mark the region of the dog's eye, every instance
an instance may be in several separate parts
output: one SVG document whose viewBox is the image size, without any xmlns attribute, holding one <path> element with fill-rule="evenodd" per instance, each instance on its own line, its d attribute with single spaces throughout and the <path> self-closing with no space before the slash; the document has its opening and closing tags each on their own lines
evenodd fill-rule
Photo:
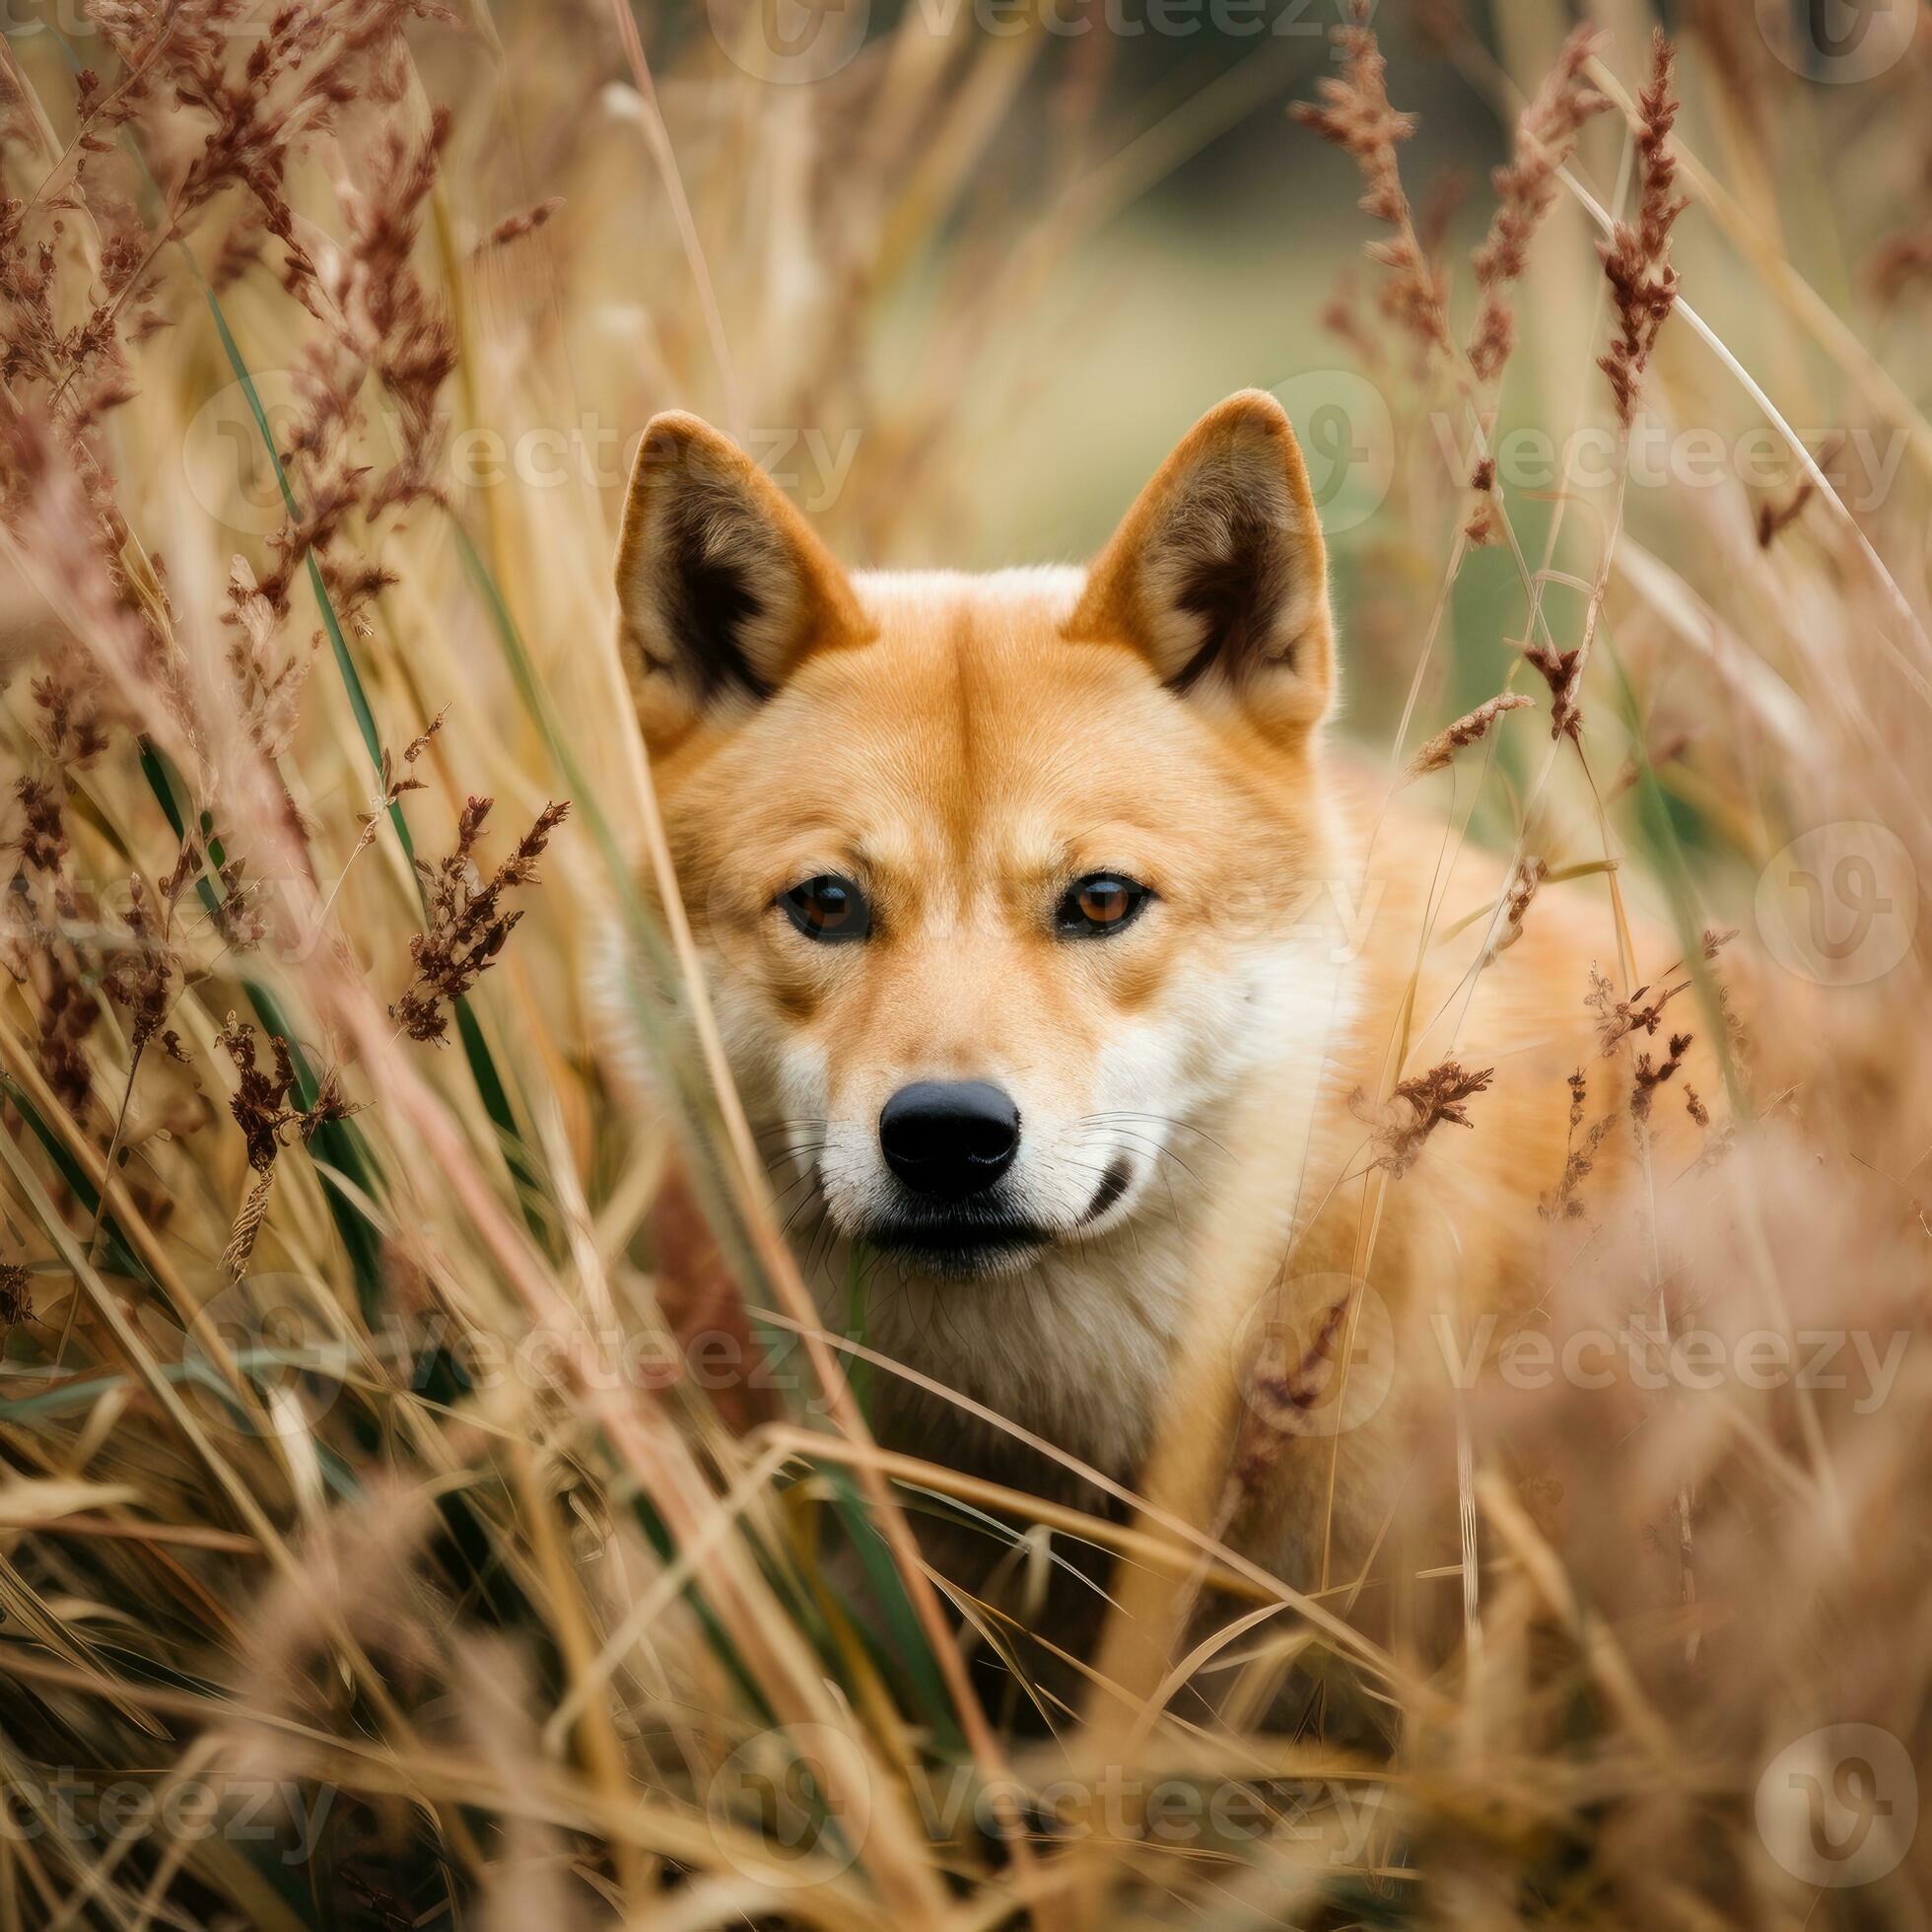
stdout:
<svg viewBox="0 0 1932 1932">
<path fill-rule="evenodd" d="M 1134 921 L 1153 895 L 1150 889 L 1131 879 L 1111 873 L 1096 873 L 1080 878 L 1070 887 L 1056 911 L 1056 924 L 1061 933 L 1072 936 L 1094 936 L 1114 932 Z"/>
<path fill-rule="evenodd" d="M 849 878 L 830 873 L 813 876 L 780 895 L 779 902 L 795 928 L 810 938 L 827 941 L 864 938 L 870 928 L 870 908 L 859 886 Z"/>
</svg>

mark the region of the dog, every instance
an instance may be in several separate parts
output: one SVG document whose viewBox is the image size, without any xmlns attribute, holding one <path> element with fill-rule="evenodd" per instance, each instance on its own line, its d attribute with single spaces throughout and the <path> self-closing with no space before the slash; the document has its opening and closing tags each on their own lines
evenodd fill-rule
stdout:
<svg viewBox="0 0 1932 1932">
<path fill-rule="evenodd" d="M 1575 1178 L 1579 1071 L 1595 1116 L 1624 1105 L 1635 1055 L 1605 1052 L 1622 997 L 1646 1023 L 1603 873 L 1546 886 L 1527 857 L 1482 853 L 1329 742 L 1339 675 L 1324 536 L 1292 426 L 1272 395 L 1248 390 L 1215 406 L 1180 441 L 1089 568 L 847 573 L 747 455 L 692 415 L 656 417 L 638 452 L 618 549 L 619 635 L 676 871 L 729 1062 L 827 1326 L 846 1329 L 853 1278 L 863 1278 L 866 1342 L 909 1373 L 874 1377 L 874 1425 L 886 1445 L 1043 1491 L 1134 1484 L 1169 1413 L 1183 1342 L 1204 1323 L 1228 1342 L 1227 1377 L 1278 1432 L 1216 1527 L 1234 1549 L 1299 1587 L 1317 1588 L 1373 1549 L 1405 1461 L 1402 1391 L 1426 1363 L 1428 1323 L 1462 1334 L 1482 1311 L 1520 1309 L 1540 1292 L 1540 1229 Z M 1260 1279 L 1201 1279 L 1203 1246 L 1238 1165 L 1267 1218 Z M 1648 1143 L 1661 1164 L 1695 1152 L 1695 1122 L 1659 1107 Z M 1590 1149 L 1593 1188 L 1628 1181 L 1639 1152 L 1627 1134 Z M 1708 1040 L 1672 1051 L 1683 1086 L 1718 1083 Z M 1653 978 L 1676 942 L 1644 932 L 1633 942 Z"/>
</svg>

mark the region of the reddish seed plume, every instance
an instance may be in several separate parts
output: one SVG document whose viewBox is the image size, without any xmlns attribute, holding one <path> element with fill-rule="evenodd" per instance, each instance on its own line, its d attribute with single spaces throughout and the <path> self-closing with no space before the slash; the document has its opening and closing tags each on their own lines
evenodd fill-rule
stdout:
<svg viewBox="0 0 1932 1932">
<path fill-rule="evenodd" d="M 428 901 L 429 927 L 411 941 L 413 980 L 389 1011 L 410 1039 L 440 1043 L 448 1037 L 445 1005 L 465 994 L 499 955 L 522 914 L 505 907 L 502 900 L 514 888 L 534 882 L 536 862 L 569 809 L 568 802 L 547 804 L 511 854 L 486 880 L 480 880 L 473 854 L 494 800 L 471 796 L 458 820 L 456 849 L 436 866 L 417 862 Z"/>
<path fill-rule="evenodd" d="M 561 197 L 550 197 L 528 209 L 505 219 L 494 227 L 479 245 L 477 253 L 506 246 L 541 229 L 560 211 L 564 204 Z"/>
<path fill-rule="evenodd" d="M 1484 959 L 1485 965 L 1514 945 L 1521 935 L 1526 916 L 1549 871 L 1547 862 L 1539 857 L 1527 854 L 1517 864 L 1507 888 L 1503 921 L 1489 944 Z"/>
<path fill-rule="evenodd" d="M 1649 985 L 1639 986 L 1628 999 L 1619 999 L 1610 981 L 1593 966 L 1591 970 L 1592 989 L 1584 1003 L 1597 1013 L 1601 1053 L 1608 1058 L 1624 1039 L 1636 1033 L 1656 1035 L 1666 1006 L 1692 984 L 1689 979 L 1654 989 Z"/>
<path fill-rule="evenodd" d="M 1633 1120 L 1645 1124 L 1649 1119 L 1657 1088 L 1672 1078 L 1680 1069 L 1693 1037 L 1688 1033 L 1670 1036 L 1666 1058 L 1653 1066 L 1651 1053 L 1638 1053 L 1629 1105 Z"/>
<path fill-rule="evenodd" d="M 1295 119 L 1354 158 L 1365 184 L 1360 209 L 1394 231 L 1388 239 L 1370 243 L 1364 252 L 1389 271 L 1382 298 L 1384 310 L 1430 350 L 1453 356 L 1455 347 L 1447 322 L 1444 290 L 1420 239 L 1400 172 L 1398 150 L 1414 131 L 1414 116 L 1394 109 L 1386 92 L 1386 61 L 1368 22 L 1369 10 L 1363 0 L 1356 0 L 1349 23 L 1332 32 L 1343 58 L 1343 73 L 1318 82 L 1319 104 L 1297 103 L 1289 109 Z"/>
<path fill-rule="evenodd" d="M 1479 380 L 1489 382 L 1500 373 L 1514 345 L 1516 322 L 1510 291 L 1524 269 L 1531 243 L 1556 196 L 1558 172 L 1573 151 L 1582 127 L 1611 103 L 1585 79 L 1585 70 L 1602 43 L 1603 35 L 1590 26 L 1578 26 L 1567 38 L 1556 61 L 1519 120 L 1512 160 L 1491 174 L 1498 201 L 1487 235 L 1471 258 L 1482 298 L 1469 342 L 1469 362 Z"/>
<path fill-rule="evenodd" d="M 234 1064 L 238 1081 L 229 1108 L 245 1140 L 247 1162 L 256 1177 L 232 1226 L 223 1257 L 224 1270 L 233 1278 L 240 1278 L 246 1270 L 267 1211 L 276 1161 L 291 1131 L 307 1143 L 323 1125 L 346 1118 L 356 1110 L 345 1097 L 334 1069 L 322 1075 L 310 1106 L 296 1104 L 298 1080 L 289 1042 L 277 1035 L 269 1038 L 270 1063 L 264 1068 L 259 1059 L 254 1029 L 230 1011 L 216 1039 Z"/>
<path fill-rule="evenodd" d="M 14 1263 L 0 1263 L 0 1340 L 4 1340 L 18 1324 L 31 1318 L 33 1309 L 32 1277 L 27 1267 Z"/>
<path fill-rule="evenodd" d="M 1524 656 L 1545 680 L 1552 694 L 1551 734 L 1552 738 L 1566 733 L 1574 740 L 1580 736 L 1580 716 L 1575 688 L 1581 654 L 1580 646 L 1559 652 L 1551 645 L 1539 643 L 1523 646 Z"/>
<path fill-rule="evenodd" d="M 1435 1129 L 1444 1124 L 1473 1128 L 1466 1102 L 1491 1085 L 1494 1069 L 1470 1071 L 1453 1060 L 1446 1060 L 1422 1073 L 1400 1082 L 1394 1089 L 1386 1118 L 1376 1125 L 1375 1141 L 1379 1150 L 1372 1164 L 1399 1178 L 1413 1167 Z"/>
<path fill-rule="evenodd" d="M 1512 711 L 1532 707 L 1533 701 L 1523 694 L 1504 692 L 1496 695 L 1458 719 L 1442 731 L 1424 743 L 1410 763 L 1407 774 L 1412 780 L 1447 768 L 1458 751 L 1483 739 L 1501 717 Z"/>
<path fill-rule="evenodd" d="M 1639 95 L 1636 145 L 1640 196 L 1637 222 L 1617 224 L 1612 240 L 1598 246 L 1612 290 L 1618 332 L 1599 364 L 1610 380 L 1619 420 L 1626 429 L 1633 423 L 1645 371 L 1658 334 L 1676 302 L 1678 278 L 1670 260 L 1671 232 L 1688 201 L 1675 193 L 1676 163 L 1669 139 L 1680 106 L 1672 88 L 1674 52 L 1660 29 L 1654 34 L 1651 79 Z"/>
</svg>

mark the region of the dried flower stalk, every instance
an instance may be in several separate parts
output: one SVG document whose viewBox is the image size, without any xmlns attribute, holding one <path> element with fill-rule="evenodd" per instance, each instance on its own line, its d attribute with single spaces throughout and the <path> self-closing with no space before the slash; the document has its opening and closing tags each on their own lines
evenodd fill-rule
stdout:
<svg viewBox="0 0 1932 1932">
<path fill-rule="evenodd" d="M 1554 200 L 1558 176 L 1588 119 L 1610 106 L 1609 99 L 1587 83 L 1583 73 L 1603 42 L 1603 34 L 1586 24 L 1571 32 L 1555 62 L 1520 118 L 1511 161 L 1491 173 L 1498 201 L 1487 235 L 1472 256 L 1481 301 L 1469 341 L 1469 362 L 1479 381 L 1491 382 L 1500 373 L 1514 345 L 1516 323 L 1511 292 L 1526 264 L 1529 247 Z"/>
<path fill-rule="evenodd" d="M 264 1069 L 258 1062 L 254 1030 L 230 1012 L 216 1038 L 238 1069 L 238 1085 L 230 1101 L 231 1113 L 243 1134 L 248 1164 L 257 1177 L 232 1227 L 222 1264 L 232 1279 L 245 1274 L 267 1208 L 275 1163 L 291 1128 L 306 1144 L 324 1124 L 346 1118 L 356 1110 L 345 1098 L 334 1069 L 322 1076 L 313 1103 L 306 1109 L 289 1104 L 298 1082 L 288 1041 L 275 1035 L 269 1041 L 273 1067 Z"/>
<path fill-rule="evenodd" d="M 1632 1120 L 1640 1125 L 1647 1124 L 1658 1087 L 1672 1078 L 1680 1069 L 1692 1039 L 1690 1033 L 1670 1036 L 1667 1057 L 1654 1067 L 1649 1052 L 1640 1052 L 1637 1057 L 1630 1102 Z"/>
<path fill-rule="evenodd" d="M 1413 1168 L 1430 1135 L 1443 1123 L 1472 1128 L 1466 1102 L 1492 1084 L 1493 1068 L 1471 1072 L 1452 1059 L 1396 1085 L 1387 1118 L 1377 1126 L 1374 1138 L 1380 1151 L 1371 1164 L 1399 1178 Z"/>
<path fill-rule="evenodd" d="M 1494 696 L 1457 720 L 1422 745 L 1407 767 L 1407 778 L 1415 779 L 1443 769 L 1451 763 L 1457 751 L 1483 739 L 1499 718 L 1509 712 L 1532 707 L 1533 701 L 1524 694 L 1505 692 Z"/>
<path fill-rule="evenodd" d="M 1598 245 L 1612 291 L 1619 332 L 1599 364 L 1610 381 L 1620 423 L 1626 432 L 1633 425 L 1642 380 L 1655 340 L 1677 298 L 1678 276 L 1670 260 L 1671 230 L 1689 200 L 1675 195 L 1676 162 L 1669 138 L 1680 105 L 1672 90 L 1674 49 L 1660 28 L 1653 36 L 1652 77 L 1638 97 L 1637 169 L 1641 196 L 1635 225 L 1618 222 L 1611 240 Z"/>
<path fill-rule="evenodd" d="M 417 868 L 425 884 L 429 928 L 410 941 L 413 981 L 389 1010 L 410 1039 L 437 1043 L 447 1039 L 447 1020 L 442 1007 L 465 994 L 496 959 L 522 914 L 501 905 L 510 889 L 534 882 L 536 862 L 569 809 L 568 803 L 548 803 L 509 857 L 486 881 L 480 876 L 473 851 L 494 800 L 470 797 L 459 819 L 456 849 L 435 867 L 419 860 Z"/>
<path fill-rule="evenodd" d="M 1487 946 L 1483 962 L 1484 969 L 1520 938 L 1525 915 L 1548 874 L 1548 862 L 1539 857 L 1526 854 L 1518 862 L 1506 891 L 1504 921 Z"/>
<path fill-rule="evenodd" d="M 1394 231 L 1389 239 L 1369 243 L 1365 253 L 1390 272 L 1381 297 L 1383 310 L 1430 349 L 1452 358 L 1457 351 L 1447 321 L 1444 288 L 1417 233 L 1414 214 L 1401 178 L 1397 150 L 1414 131 L 1415 117 L 1393 108 L 1386 92 L 1386 62 L 1369 22 L 1366 0 L 1355 0 L 1350 22 L 1332 31 L 1343 57 L 1343 73 L 1319 81 L 1320 104 L 1297 103 L 1289 109 L 1295 119 L 1354 159 L 1366 184 L 1359 208 Z"/>
</svg>

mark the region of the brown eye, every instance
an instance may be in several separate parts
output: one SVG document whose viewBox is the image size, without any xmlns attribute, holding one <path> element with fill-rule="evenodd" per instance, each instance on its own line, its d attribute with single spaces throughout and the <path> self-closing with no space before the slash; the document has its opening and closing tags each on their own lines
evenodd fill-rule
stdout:
<svg viewBox="0 0 1932 1932">
<path fill-rule="evenodd" d="M 834 873 L 814 876 L 780 895 L 779 902 L 797 931 L 814 939 L 826 941 L 864 938 L 870 928 L 870 908 L 859 886 L 850 879 Z"/>
<path fill-rule="evenodd" d="M 1087 887 L 1079 892 L 1075 902 L 1079 914 L 1093 926 L 1113 926 L 1126 916 L 1132 904 L 1127 888 L 1118 881 L 1108 880 Z"/>
<path fill-rule="evenodd" d="M 1059 932 L 1070 936 L 1099 936 L 1118 931 L 1132 922 L 1153 895 L 1149 888 L 1122 875 L 1096 873 L 1075 881 L 1062 900 L 1055 916 Z"/>
</svg>

